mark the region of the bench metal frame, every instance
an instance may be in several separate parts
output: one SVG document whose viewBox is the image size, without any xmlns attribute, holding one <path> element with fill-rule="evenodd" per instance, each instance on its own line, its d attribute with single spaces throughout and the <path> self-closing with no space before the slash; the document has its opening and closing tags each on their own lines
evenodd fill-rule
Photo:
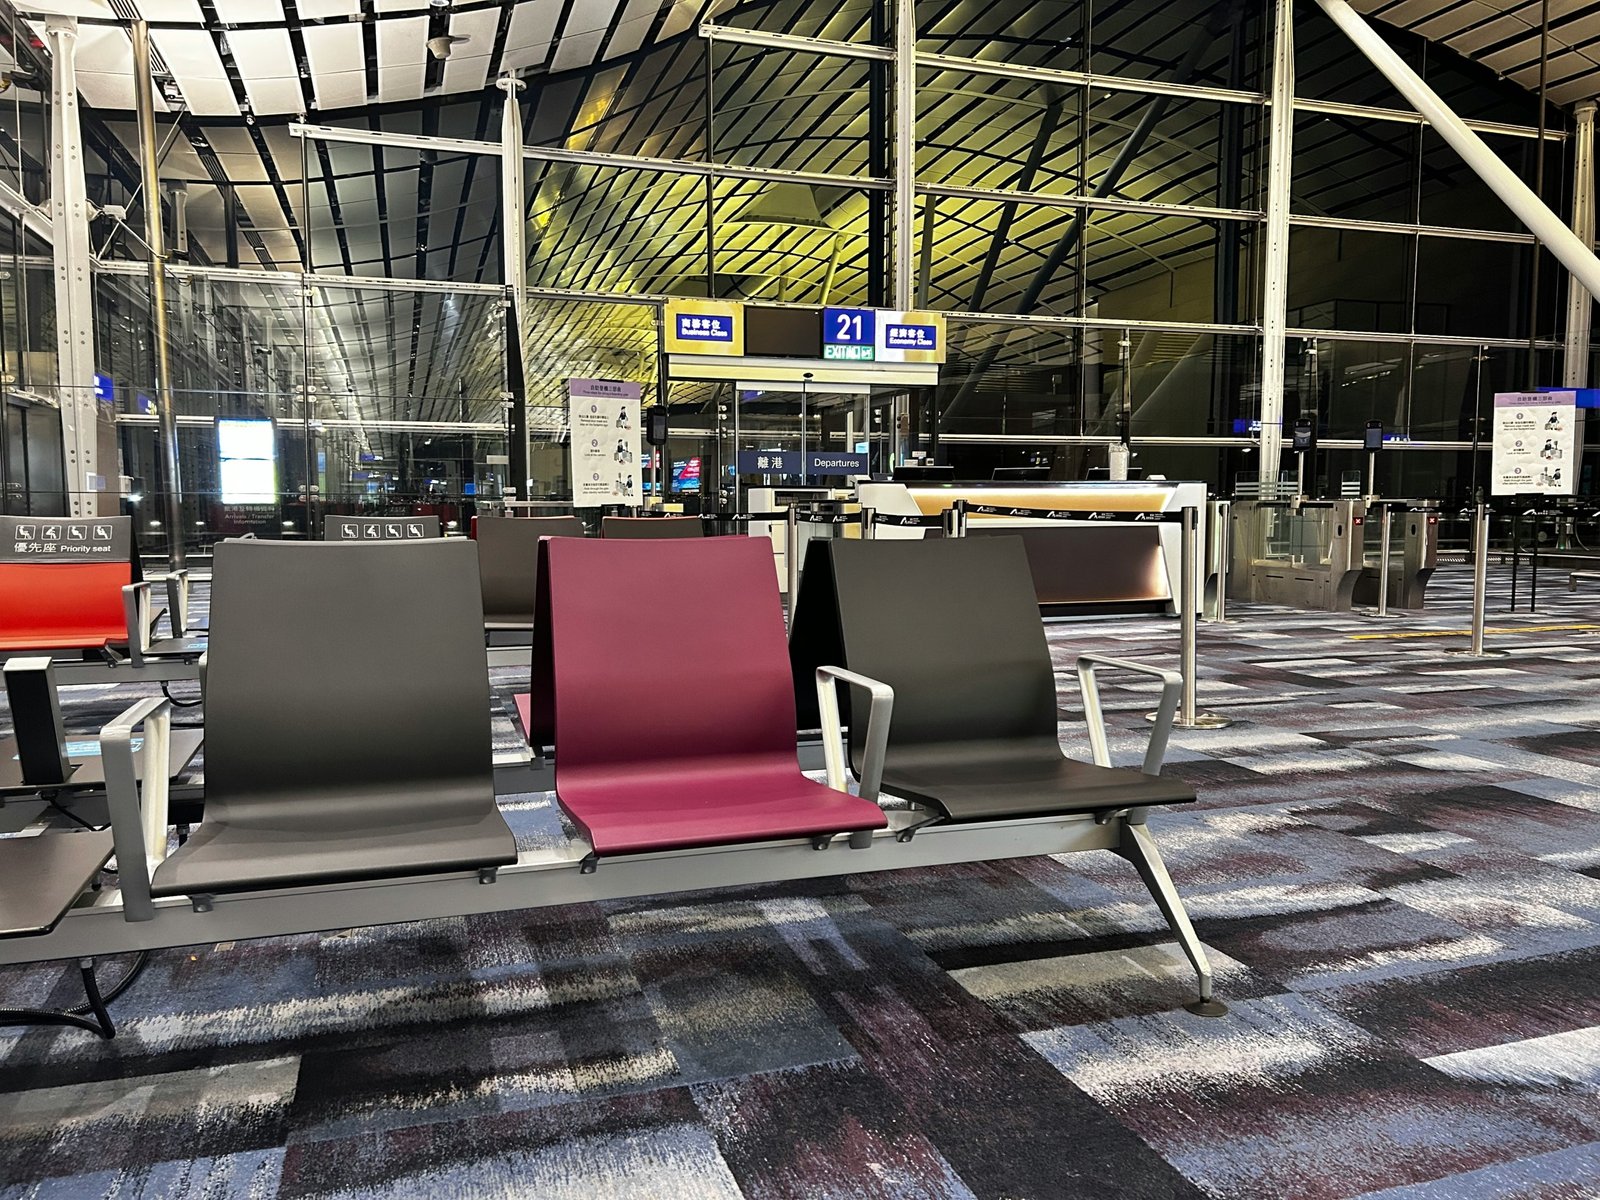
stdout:
<svg viewBox="0 0 1600 1200">
<path fill-rule="evenodd" d="M 888 827 L 842 839 L 793 838 L 596 858 L 587 840 L 574 836 L 562 846 L 521 852 L 515 864 L 481 872 L 457 872 L 203 896 L 151 898 L 150 875 L 166 854 L 168 789 L 164 772 L 152 771 L 142 791 L 134 779 L 131 740 L 142 726 L 150 762 L 166 754 L 172 707 L 159 696 L 136 703 L 102 731 L 119 886 L 85 894 L 48 935 L 0 941 L 0 965 L 98 957 L 121 953 L 613 900 L 974 862 L 1109 849 L 1134 865 L 1196 972 L 1200 999 L 1186 1007 L 1205 1016 L 1221 1015 L 1227 1008 L 1213 998 L 1213 977 L 1207 957 L 1146 824 L 1148 809 L 1137 808 L 991 821 L 931 824 L 921 809 L 887 811 Z M 1176 673 L 1136 663 L 1087 655 L 1080 671 L 1096 760 L 1109 759 L 1094 666 L 1122 667 L 1158 676 L 1163 682 L 1162 721 L 1153 728 L 1145 766 L 1158 768 L 1182 683 Z M 837 727 L 834 687 L 840 682 L 865 687 L 874 699 L 868 718 L 873 761 L 862 763 L 865 784 L 880 777 L 892 692 L 887 686 L 835 668 L 819 672 L 818 687 Z M 837 728 L 824 735 L 830 781 L 844 779 L 842 747 Z"/>
</svg>

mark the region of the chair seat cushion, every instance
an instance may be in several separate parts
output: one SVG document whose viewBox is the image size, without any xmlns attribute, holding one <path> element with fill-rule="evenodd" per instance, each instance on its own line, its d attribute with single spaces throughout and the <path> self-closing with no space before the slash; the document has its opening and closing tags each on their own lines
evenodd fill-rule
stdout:
<svg viewBox="0 0 1600 1200">
<path fill-rule="evenodd" d="M 599 854 L 636 852 L 840 833 L 886 827 L 886 817 L 876 804 L 832 789 L 803 777 L 797 769 L 779 770 L 739 757 L 651 763 L 646 769 L 563 771 L 557 750 L 558 799 Z"/>
<path fill-rule="evenodd" d="M 512 864 L 517 858 L 515 839 L 497 809 L 490 807 L 473 823 L 450 820 L 399 820 L 376 826 L 356 826 L 345 830 L 318 828 L 313 832 L 267 826 L 202 823 L 184 845 L 156 869 L 151 893 L 158 895 L 219 893 L 448 872 Z"/>
<path fill-rule="evenodd" d="M 1029 739 L 1013 741 L 949 743 L 917 747 L 913 753 L 892 754 L 883 776 L 883 791 L 938 809 L 954 821 L 996 819 L 1193 802 L 1196 793 L 1180 780 L 1119 768 L 1108 768 L 1068 759 L 1054 742 Z"/>
</svg>

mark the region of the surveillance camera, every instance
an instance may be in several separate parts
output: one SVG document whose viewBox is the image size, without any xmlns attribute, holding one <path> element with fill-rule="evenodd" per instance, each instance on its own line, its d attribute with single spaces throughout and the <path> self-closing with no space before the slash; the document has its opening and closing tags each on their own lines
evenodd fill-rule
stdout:
<svg viewBox="0 0 1600 1200">
<path fill-rule="evenodd" d="M 469 40 L 467 37 L 459 35 L 445 35 L 428 39 L 426 44 L 428 50 L 433 57 L 442 61 L 450 57 L 454 45 L 461 44 Z"/>
</svg>

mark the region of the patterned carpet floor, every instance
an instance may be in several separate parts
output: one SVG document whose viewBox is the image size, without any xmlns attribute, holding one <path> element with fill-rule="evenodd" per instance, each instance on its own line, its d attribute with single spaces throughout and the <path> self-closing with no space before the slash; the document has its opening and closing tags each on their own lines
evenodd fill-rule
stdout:
<svg viewBox="0 0 1600 1200">
<path fill-rule="evenodd" d="M 922 870 L 163 951 L 115 1009 L 123 1032 L 110 1044 L 72 1030 L 0 1029 L 0 1200 L 160 1197 L 919 1198 L 1543 1199 L 1600 1197 L 1600 587 L 1571 595 L 1544 582 L 1538 615 L 1505 613 L 1504 574 L 1496 571 L 1490 660 L 1445 653 L 1466 643 L 1467 571 L 1455 566 L 1436 579 L 1429 612 L 1376 619 L 1233 605 L 1231 624 L 1201 626 L 1201 706 L 1235 719 L 1229 729 L 1176 733 L 1168 768 L 1197 786 L 1200 803 L 1151 820 L 1232 1010 L 1216 1021 L 1186 1013 L 1193 978 L 1132 868 L 1106 852 Z M 1086 755 L 1071 662 L 1084 649 L 1175 663 L 1176 622 L 1141 619 L 1052 624 L 1066 742 Z M 1105 676 L 1119 762 L 1136 762 L 1155 692 L 1138 679 Z M 0 969 L 0 1004 L 69 1004 L 80 998 L 69 964 Z M 501 799 L 525 846 L 563 835 L 550 795 Z M 141 690 L 123 685 L 68 691 L 68 726 L 90 730 Z M 506 706 L 517 672 L 497 671 L 497 743 L 515 742 Z M 13 803 L 0 816 L 14 830 L 39 810 Z"/>
</svg>

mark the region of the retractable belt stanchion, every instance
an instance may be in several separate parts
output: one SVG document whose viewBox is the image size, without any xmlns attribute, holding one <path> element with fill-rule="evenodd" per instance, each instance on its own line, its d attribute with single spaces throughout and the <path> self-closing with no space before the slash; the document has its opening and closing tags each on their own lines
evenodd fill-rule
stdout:
<svg viewBox="0 0 1600 1200">
<path fill-rule="evenodd" d="M 1197 707 L 1197 604 L 1196 569 L 1198 558 L 1198 509 L 1191 506 L 1182 510 L 1180 569 L 1180 666 L 1183 682 L 1178 715 L 1174 725 L 1183 728 L 1219 729 L 1231 725 L 1233 720 L 1219 714 L 1198 712 Z M 1158 715 L 1153 712 L 1146 715 L 1148 720 L 1154 721 Z"/>
<path fill-rule="evenodd" d="M 1476 506 L 1473 534 L 1473 553 L 1474 581 L 1470 647 L 1465 649 L 1455 648 L 1447 652 L 1475 657 L 1503 657 L 1507 652 L 1484 649 L 1484 644 L 1490 516 L 1487 504 L 1481 500 Z"/>
<path fill-rule="evenodd" d="M 861 537 L 865 540 L 875 539 L 874 524 L 876 517 L 876 511 L 870 507 L 863 507 L 860 509 Z"/>
<path fill-rule="evenodd" d="M 957 538 L 966 536 L 967 528 L 967 517 L 965 501 L 958 499 L 947 509 L 942 513 L 942 528 L 943 536 L 951 538 Z"/>
<path fill-rule="evenodd" d="M 1388 613 L 1393 505 L 1383 504 L 1380 549 L 1379 591 L 1376 615 L 1380 617 L 1386 617 Z"/>
<path fill-rule="evenodd" d="M 785 547 L 788 613 L 791 624 L 797 598 L 800 573 L 798 537 L 799 527 L 797 506 L 791 502 L 787 507 L 785 515 Z"/>
</svg>

